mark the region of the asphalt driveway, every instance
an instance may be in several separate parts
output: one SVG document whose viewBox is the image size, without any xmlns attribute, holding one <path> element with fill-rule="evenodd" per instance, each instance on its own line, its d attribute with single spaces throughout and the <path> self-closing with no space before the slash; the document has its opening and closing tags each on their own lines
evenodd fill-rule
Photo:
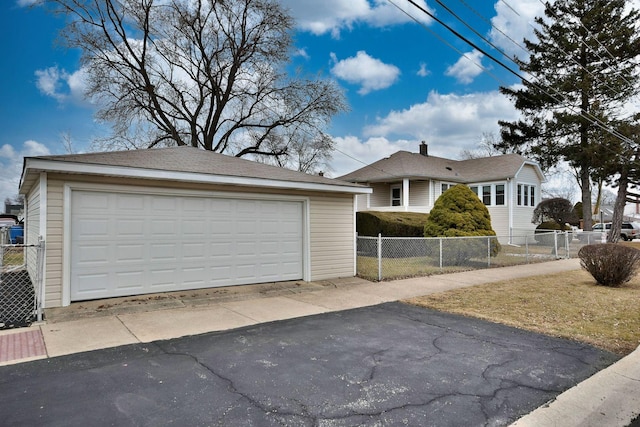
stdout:
<svg viewBox="0 0 640 427">
<path fill-rule="evenodd" d="M 9 366 L 0 367 L 0 417 L 4 425 L 118 425 L 330 426 L 377 425 L 455 426 L 506 425 L 617 360 L 617 356 L 583 344 L 539 335 L 487 322 L 396 303 L 389 303 L 376 306 L 275 322 L 223 332 L 107 349 Z"/>
</svg>

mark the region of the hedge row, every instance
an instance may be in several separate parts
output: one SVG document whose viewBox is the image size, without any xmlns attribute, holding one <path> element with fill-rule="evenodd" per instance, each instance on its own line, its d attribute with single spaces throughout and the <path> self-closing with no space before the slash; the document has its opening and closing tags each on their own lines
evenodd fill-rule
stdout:
<svg viewBox="0 0 640 427">
<path fill-rule="evenodd" d="M 369 211 L 365 212 L 357 212 L 356 217 L 356 229 L 359 236 L 377 236 L 381 234 L 386 237 L 424 237 L 424 226 L 429 215 L 427 214 L 404 212 L 382 212 Z"/>
</svg>

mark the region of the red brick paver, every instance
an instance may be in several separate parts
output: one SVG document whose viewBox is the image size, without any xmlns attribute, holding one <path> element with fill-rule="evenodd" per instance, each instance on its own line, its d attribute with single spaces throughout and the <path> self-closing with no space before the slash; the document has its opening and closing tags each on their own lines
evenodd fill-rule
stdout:
<svg viewBox="0 0 640 427">
<path fill-rule="evenodd" d="M 25 331 L 0 335 L 0 363 L 16 360 L 31 358 L 41 356 L 46 356 L 46 351 L 44 342 L 40 329 L 36 329 Z"/>
</svg>

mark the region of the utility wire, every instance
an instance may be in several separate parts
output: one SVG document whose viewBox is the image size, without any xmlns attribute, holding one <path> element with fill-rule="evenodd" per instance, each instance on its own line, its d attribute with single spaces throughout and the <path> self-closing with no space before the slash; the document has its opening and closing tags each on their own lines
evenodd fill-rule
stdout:
<svg viewBox="0 0 640 427">
<path fill-rule="evenodd" d="M 603 86 L 610 90 L 613 93 L 618 92 L 599 76 L 581 64 L 570 54 L 560 46 L 556 45 L 555 47 L 561 51 L 570 61 L 588 74 L 596 81 L 601 82 Z M 492 27 L 508 38 L 511 42 L 528 54 L 528 50 L 508 36 L 500 29 L 495 26 L 487 19 L 478 12 L 476 11 L 463 0 L 458 0 L 470 9 L 477 15 L 480 17 Z M 519 17 L 522 18 L 520 14 L 505 1 L 501 1 L 506 5 Z M 469 27 L 469 25 L 456 15 L 451 12 L 449 12 L 465 25 Z M 504 55 L 507 56 L 502 50 L 496 48 L 499 51 Z M 529 22 L 529 26 L 535 30 L 535 28 Z M 441 0 L 435 0 L 437 2 L 442 5 Z M 512 61 L 518 65 L 516 61 L 509 57 Z M 449 11 L 447 7 L 443 5 L 444 8 Z M 485 37 L 480 36 L 484 41 Z M 474 33 L 479 34 L 474 29 Z M 491 46 L 496 47 L 490 43 Z"/>
<path fill-rule="evenodd" d="M 403 9 L 396 3 L 392 0 L 386 0 L 390 3 L 412 20 L 429 32 L 444 44 L 446 45 L 460 55 L 464 57 L 475 65 L 480 69 L 490 76 L 495 80 L 502 85 L 506 86 L 507 84 L 505 82 L 489 71 L 489 69 L 485 67 L 480 63 L 476 61 L 470 57 L 464 52 L 460 50 L 445 39 L 422 22 L 408 12 Z"/>
<path fill-rule="evenodd" d="M 591 51 L 602 63 L 610 66 L 611 68 L 616 69 L 619 64 L 615 63 L 620 61 L 613 56 L 609 50 L 594 36 L 588 28 L 586 28 L 580 19 L 577 19 L 577 22 L 598 45 L 605 50 L 610 57 L 614 61 L 613 65 L 607 63 L 600 53 L 593 48 L 581 37 L 572 29 L 570 29 L 571 33 L 579 40 L 581 44 Z M 624 75 L 620 74 L 620 76 L 627 84 L 631 85 L 632 83 L 628 81 Z M 538 0 L 545 8 L 546 11 L 546 5 L 542 0 Z M 553 14 L 554 19 L 559 19 L 557 15 Z M 500 0 L 506 5 L 506 0 Z"/>
<path fill-rule="evenodd" d="M 538 85 L 532 82 L 517 72 L 513 70 L 478 46 L 473 42 L 465 37 L 421 6 L 416 4 L 414 0 L 407 0 L 408 2 L 421 11 L 443 26 L 457 37 L 476 49 L 517 77 L 521 80 L 536 88 L 557 102 L 560 103 L 565 100 L 559 92 L 553 89 L 553 92 L 561 97 L 560 99 L 546 91 Z M 564 107 L 585 119 L 592 124 L 623 141 L 632 144 L 631 140 L 610 127 L 595 116 L 582 110 L 576 111 L 575 107 L 569 105 Z M 387 0 L 392 4 L 401 10 L 392 0 Z"/>
</svg>

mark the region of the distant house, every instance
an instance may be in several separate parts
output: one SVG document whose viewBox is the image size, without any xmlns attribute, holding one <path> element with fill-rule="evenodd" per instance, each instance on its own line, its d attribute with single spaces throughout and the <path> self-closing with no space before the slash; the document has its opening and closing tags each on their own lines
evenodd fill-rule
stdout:
<svg viewBox="0 0 640 427">
<path fill-rule="evenodd" d="M 5 200 L 4 208 L 4 212 L 5 214 L 14 215 L 18 217 L 22 217 L 24 212 L 24 204 L 17 204 L 7 203 Z"/>
<path fill-rule="evenodd" d="M 467 160 L 453 160 L 429 155 L 427 144 L 421 143 L 419 153 L 399 151 L 390 156 L 343 176 L 338 179 L 371 187 L 374 192 L 357 196 L 357 211 L 403 211 L 428 213 L 440 195 L 450 187 L 459 184 L 464 184 L 470 187 L 486 205 L 491 215 L 493 228 L 502 242 L 513 242 L 516 236 L 531 232 L 536 227 L 531 222 L 533 211 L 540 200 L 541 184 L 546 181 L 542 171 L 537 163 L 516 154 L 511 154 Z"/>
</svg>

